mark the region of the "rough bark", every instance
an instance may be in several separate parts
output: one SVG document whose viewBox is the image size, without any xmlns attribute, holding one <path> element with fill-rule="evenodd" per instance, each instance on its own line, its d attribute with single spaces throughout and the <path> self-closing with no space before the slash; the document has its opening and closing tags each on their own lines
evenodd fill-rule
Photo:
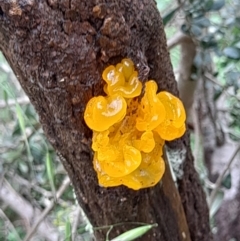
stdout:
<svg viewBox="0 0 240 241">
<path fill-rule="evenodd" d="M 121 222 L 134 221 L 152 223 L 158 223 L 158 227 L 139 240 L 149 240 L 176 241 L 180 240 L 207 241 L 211 240 L 211 236 L 208 221 L 208 211 L 204 194 L 193 166 L 193 161 L 187 136 L 176 142 L 172 143 L 172 148 L 185 148 L 187 152 L 184 167 L 184 176 L 179 182 L 180 194 L 187 220 L 186 224 L 180 199 L 168 169 L 161 183 L 152 188 L 136 191 L 131 190 L 124 187 L 110 188 L 102 188 L 98 186 L 96 175 L 92 166 L 91 133 L 83 121 L 83 114 L 87 101 L 93 96 L 102 94 L 101 72 L 107 65 L 116 63 L 124 57 L 130 57 L 134 62 L 139 72 L 141 80 L 155 79 L 159 86 L 159 90 L 167 90 L 177 95 L 177 89 L 167 49 L 163 25 L 154 0 L 70 0 L 0 0 L 0 47 L 14 71 L 22 86 L 38 113 L 44 130 L 48 138 L 61 157 L 62 162 L 72 181 L 79 203 L 84 209 L 93 225 L 99 226 Z M 113 230 L 113 236 L 119 234 L 130 227 L 126 225 Z M 105 231 L 96 232 L 97 240 L 104 240 Z M 188 225 L 190 233 L 191 239 L 188 235 Z"/>
</svg>

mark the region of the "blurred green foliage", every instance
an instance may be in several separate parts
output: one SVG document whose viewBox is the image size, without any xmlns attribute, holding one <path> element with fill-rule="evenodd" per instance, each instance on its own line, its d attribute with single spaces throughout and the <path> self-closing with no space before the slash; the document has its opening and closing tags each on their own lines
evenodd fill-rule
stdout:
<svg viewBox="0 0 240 241">
<path fill-rule="evenodd" d="M 4 176 L 14 188 L 17 192 L 33 205 L 39 208 L 45 208 L 47 200 L 52 200 L 54 197 L 53 189 L 56 188 L 56 191 L 62 184 L 62 182 L 67 175 L 64 169 L 52 147 L 47 140 L 40 126 L 36 112 L 30 102 L 25 100 L 21 103 L 21 99 L 25 95 L 19 87 L 15 78 L 2 55 L 0 55 L 0 66 L 4 66 L 0 70 L 0 153 L 0 174 Z M 73 215 L 77 206 L 72 188 L 68 187 L 67 189 L 55 205 L 53 211 L 48 215 L 60 232 L 64 237 L 64 229 L 66 221 L 66 217 L 70 217 L 73 222 Z M 12 241 L 19 240 L 15 237 L 15 233 L 9 228 L 7 222 L 0 217 L 0 240 Z M 19 218 L 14 212 L 2 203 L 0 198 L 1 208 L 13 224 L 17 223 Z M 24 238 L 26 231 L 23 224 L 14 227 L 21 238 Z M 63 211 L 65 215 L 58 215 L 62 213 Z M 33 188 L 37 186 L 40 189 Z"/>
</svg>

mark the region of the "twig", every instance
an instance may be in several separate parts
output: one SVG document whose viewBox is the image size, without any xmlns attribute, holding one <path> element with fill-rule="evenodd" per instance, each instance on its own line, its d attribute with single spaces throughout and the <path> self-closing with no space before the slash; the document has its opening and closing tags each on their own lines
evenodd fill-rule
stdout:
<svg viewBox="0 0 240 241">
<path fill-rule="evenodd" d="M 0 109 L 3 109 L 7 107 L 14 106 L 15 106 L 17 102 L 20 106 L 21 105 L 29 104 L 30 102 L 27 96 L 25 96 L 23 97 L 17 98 L 16 100 L 12 99 L 10 99 L 6 102 L 2 100 L 0 100 Z"/>
<path fill-rule="evenodd" d="M 213 189 L 209 198 L 209 207 L 211 207 L 213 203 L 218 191 L 220 187 L 224 177 L 226 173 L 230 167 L 236 156 L 240 150 L 240 145 L 239 145 L 228 162 L 225 168 L 221 174 L 218 178 L 215 184 L 215 188 Z"/>
<path fill-rule="evenodd" d="M 11 221 L 10 221 L 6 215 L 3 211 L 4 210 L 0 209 L 0 217 L 7 222 L 11 229 L 14 233 L 16 238 L 18 238 L 16 239 L 20 241 L 22 240 L 19 235 Z"/>
<path fill-rule="evenodd" d="M 27 226 L 30 226 L 30 222 L 34 222 L 41 212 L 38 208 L 34 208 L 31 204 L 16 192 L 4 177 L 2 177 L 2 182 L 0 182 L 0 199 L 5 203 L 23 219 L 26 221 Z M 37 232 L 43 237 L 47 240 L 52 241 L 58 240 L 59 234 L 57 230 L 57 229 L 53 227 L 53 225 L 45 220 L 38 227 Z"/>
<path fill-rule="evenodd" d="M 47 215 L 51 210 L 54 206 L 55 204 L 54 200 L 50 202 L 50 203 L 44 210 L 41 214 L 38 219 L 34 224 L 27 234 L 24 239 L 24 241 L 29 241 L 32 236 L 36 230 L 39 224 L 44 220 Z M 70 183 L 70 179 L 67 177 L 66 177 L 63 182 L 59 189 L 58 190 L 56 194 L 56 197 L 57 199 L 61 197 L 61 196 L 67 188 L 68 187 Z"/>
<path fill-rule="evenodd" d="M 194 103 L 193 108 L 192 115 L 193 113 L 194 134 L 195 132 L 195 141 L 193 154 L 195 161 L 196 166 L 198 167 L 199 163 L 198 157 L 200 148 L 202 149 L 202 148 L 201 145 L 202 140 L 202 136 L 200 128 L 199 118 L 198 111 L 197 102 L 198 104 L 198 98 L 197 98 Z M 203 151 L 201 149 L 201 154 L 202 152 Z"/>
<path fill-rule="evenodd" d="M 32 183 L 27 180 L 16 174 L 12 171 L 10 171 L 6 173 L 7 176 L 13 178 L 15 181 L 21 185 L 26 186 L 26 187 L 31 189 L 31 188 L 35 190 L 37 192 L 43 195 L 44 197 L 51 198 L 53 197 L 53 194 L 50 192 L 40 187 L 35 183 Z"/>
<path fill-rule="evenodd" d="M 167 41 L 167 46 L 168 50 L 169 50 L 173 48 L 178 45 L 179 45 L 186 40 L 190 39 L 189 38 L 189 36 L 180 31 L 178 32 L 171 38 Z"/>
<path fill-rule="evenodd" d="M 235 98 L 239 101 L 240 101 L 240 98 L 237 96 L 228 92 L 226 88 L 227 87 L 217 81 L 215 78 L 207 73 L 206 72 L 204 76 L 210 81 L 216 85 L 217 85 L 222 88 L 225 93 L 229 96 Z"/>
<path fill-rule="evenodd" d="M 225 86 L 217 81 L 215 78 L 208 73 L 205 73 L 204 75 L 208 80 L 222 88 L 226 87 Z"/>
<path fill-rule="evenodd" d="M 75 217 L 75 218 L 72 225 L 72 240 L 74 241 L 76 236 L 76 233 L 79 222 L 80 217 L 82 213 L 80 208 L 78 205 L 76 210 Z"/>
<path fill-rule="evenodd" d="M 191 110 L 192 105 L 194 101 L 194 96 L 195 90 L 197 87 L 197 81 L 192 81 L 191 77 L 192 71 L 192 67 L 193 63 L 196 53 L 196 45 L 191 37 L 179 31 L 167 42 L 168 48 L 168 50 L 178 45 L 180 46 L 180 57 L 178 69 L 178 73 L 176 74 L 175 72 L 175 75 L 177 82 L 179 93 L 180 99 L 181 99 L 183 103 L 188 117 L 188 122 L 189 120 L 189 113 Z"/>
</svg>

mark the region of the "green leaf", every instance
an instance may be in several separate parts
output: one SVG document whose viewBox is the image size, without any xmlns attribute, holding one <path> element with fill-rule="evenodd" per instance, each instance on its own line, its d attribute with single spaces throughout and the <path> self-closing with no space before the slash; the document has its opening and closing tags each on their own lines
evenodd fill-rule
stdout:
<svg viewBox="0 0 240 241">
<path fill-rule="evenodd" d="M 19 148 L 14 148 L 13 150 L 9 150 L 6 152 L 2 154 L 2 158 L 6 160 L 5 161 L 6 163 L 10 163 L 16 160 L 21 158 L 22 157 L 22 153 L 24 149 L 24 147 L 21 143 L 18 147 Z"/>
<path fill-rule="evenodd" d="M 234 71 L 230 71 L 225 74 L 227 80 L 227 84 L 230 86 L 236 86 L 237 89 L 238 87 L 240 75 L 240 72 Z"/>
<path fill-rule="evenodd" d="M 8 94 L 6 90 L 3 90 L 3 97 L 6 104 L 8 103 L 8 98 L 9 100 L 8 95 Z"/>
<path fill-rule="evenodd" d="M 201 45 L 204 49 L 215 48 L 217 47 L 217 41 L 211 36 L 206 36 L 204 37 L 203 37 L 201 41 Z"/>
<path fill-rule="evenodd" d="M 219 88 L 220 89 L 216 89 L 213 97 L 214 101 L 215 101 L 222 95 L 223 91 L 223 90 Z"/>
<path fill-rule="evenodd" d="M 45 146 L 41 145 L 41 143 L 37 142 L 30 141 L 29 144 L 31 153 L 33 157 L 35 162 L 40 164 L 41 163 L 44 161 L 45 155 L 46 149 L 45 151 Z"/>
<path fill-rule="evenodd" d="M 221 185 L 227 189 L 230 189 L 232 185 L 231 177 L 231 173 L 228 173 L 228 174 L 223 180 L 221 184 L 223 184 Z"/>
<path fill-rule="evenodd" d="M 139 237 L 140 237 L 154 227 L 158 226 L 156 225 L 158 224 L 154 224 L 150 225 L 146 225 L 132 229 L 118 236 L 111 240 L 112 241 L 130 241 L 134 240 Z"/>
<path fill-rule="evenodd" d="M 235 17 L 234 21 L 235 20 L 234 22 L 236 27 L 239 28 L 240 28 L 240 17 Z"/>
<path fill-rule="evenodd" d="M 20 127 L 19 121 L 17 120 L 12 131 L 12 136 L 18 136 L 22 135 Z"/>
<path fill-rule="evenodd" d="M 54 195 L 55 200 L 56 198 L 56 194 L 54 180 L 54 172 L 53 163 L 51 158 L 49 152 L 47 152 L 46 157 L 46 163 L 47 175 L 50 183 L 51 189 Z"/>
<path fill-rule="evenodd" d="M 33 160 L 30 149 L 27 136 L 25 131 L 26 127 L 25 123 L 24 114 L 19 104 L 16 101 L 16 113 L 18 120 L 21 132 L 23 134 L 25 143 L 27 149 L 28 157 L 29 161 L 32 161 Z"/>
<path fill-rule="evenodd" d="M 207 11 L 209 11 L 213 5 L 213 0 L 207 0 L 204 5 L 204 9 Z"/>
<path fill-rule="evenodd" d="M 86 229 L 87 224 L 86 226 L 86 224 L 82 224 L 82 226 L 81 224 L 77 230 L 78 234 L 83 234 L 89 231 L 87 230 Z"/>
<path fill-rule="evenodd" d="M 214 1 L 210 9 L 210 11 L 217 11 L 221 9 L 225 4 L 225 0 L 216 0 L 218 1 Z"/>
<path fill-rule="evenodd" d="M 234 45 L 234 46 L 240 49 L 240 41 L 238 42 Z"/>
<path fill-rule="evenodd" d="M 235 141 L 239 142 L 240 140 L 240 136 L 236 136 L 235 134 L 229 133 L 229 137 L 234 141 Z M 231 126 L 230 124 L 230 127 L 234 127 L 236 125 Z"/>
<path fill-rule="evenodd" d="M 28 166 L 25 162 L 21 161 L 19 163 L 19 168 L 22 173 L 27 174 L 29 170 Z"/>
<path fill-rule="evenodd" d="M 233 59 L 240 59 L 240 49 L 239 49 L 235 47 L 228 47 L 223 50 L 223 54 L 227 57 Z"/>
<path fill-rule="evenodd" d="M 25 132 L 25 124 L 24 115 L 20 106 L 17 102 L 16 105 L 16 112 L 19 123 L 20 128 L 22 133 L 24 134 Z"/>
<path fill-rule="evenodd" d="M 212 205 L 210 209 L 210 217 L 213 217 L 219 209 L 222 203 L 224 196 L 224 192 L 220 190 L 219 189 L 218 193 L 217 193 Z"/>
<path fill-rule="evenodd" d="M 71 235 L 71 224 L 69 220 L 70 219 L 68 219 L 65 225 L 65 237 L 64 241 L 71 241 L 72 240 Z"/>
<path fill-rule="evenodd" d="M 174 9 L 169 12 L 164 16 L 163 16 L 162 20 L 163 18 L 163 24 L 165 25 L 172 19 L 175 14 L 175 12 L 180 8 L 178 7 Z"/>
<path fill-rule="evenodd" d="M 202 28 L 201 28 L 198 26 L 194 24 L 191 26 L 191 33 L 195 36 L 200 36 L 202 33 Z"/>
<path fill-rule="evenodd" d="M 2 78 L 0 78 L 0 85 L 1 89 L 2 89 L 7 92 L 8 96 L 9 96 L 14 99 L 16 99 L 14 92 L 11 87 L 8 81 L 9 80 L 5 80 Z"/>
<path fill-rule="evenodd" d="M 205 17 L 200 17 L 198 18 L 194 18 L 192 22 L 194 24 L 200 27 L 209 27 L 211 24 L 209 20 L 210 19 L 208 19 Z"/>
</svg>

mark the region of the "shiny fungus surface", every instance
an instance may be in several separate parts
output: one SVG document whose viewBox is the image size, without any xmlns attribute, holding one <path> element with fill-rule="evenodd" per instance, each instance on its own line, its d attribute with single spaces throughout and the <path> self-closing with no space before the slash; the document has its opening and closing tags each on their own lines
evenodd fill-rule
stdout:
<svg viewBox="0 0 240 241">
<path fill-rule="evenodd" d="M 102 76 L 105 82 L 104 91 L 107 96 L 99 96 L 91 98 L 86 107 L 84 115 L 85 121 L 89 128 L 93 130 L 92 144 L 92 148 L 94 152 L 93 166 L 97 174 L 99 185 L 105 187 L 111 187 L 123 185 L 135 190 L 152 187 L 160 181 L 165 171 L 165 164 L 162 157 L 165 140 L 169 141 L 181 137 L 185 131 L 185 125 L 186 115 L 181 101 L 176 97 L 165 91 L 157 93 L 158 86 L 154 80 L 146 81 L 143 93 L 142 92 L 142 84 L 138 77 L 138 73 L 134 67 L 134 63 L 129 59 L 124 59 L 115 66 L 111 65 L 104 70 Z"/>
</svg>

